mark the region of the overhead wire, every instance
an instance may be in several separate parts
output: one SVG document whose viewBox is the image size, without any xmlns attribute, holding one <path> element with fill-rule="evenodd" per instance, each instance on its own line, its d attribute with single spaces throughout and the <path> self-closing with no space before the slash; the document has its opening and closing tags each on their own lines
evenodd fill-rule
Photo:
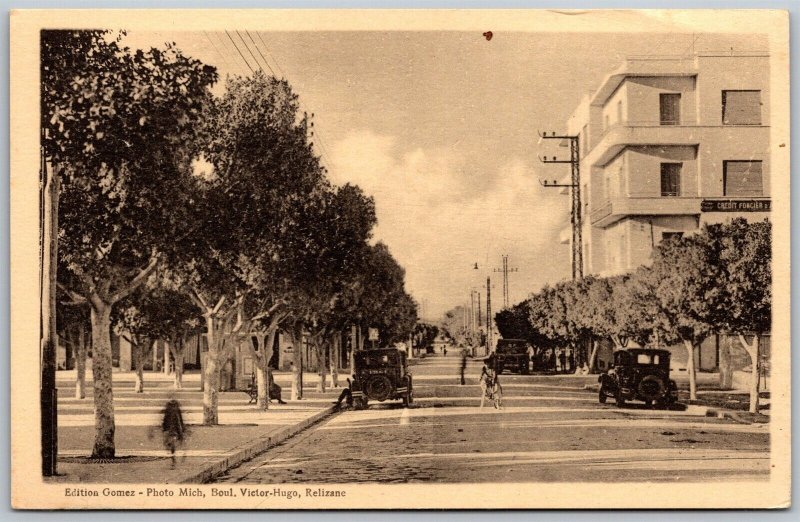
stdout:
<svg viewBox="0 0 800 522">
<path fill-rule="evenodd" d="M 242 59 L 250 70 L 252 74 L 256 72 L 255 71 L 246 59 L 241 51 L 232 38 L 230 34 L 226 29 L 225 32 L 231 42 L 238 52 Z"/>
<path fill-rule="evenodd" d="M 258 53 L 261 57 L 263 61 L 272 74 L 273 76 L 278 77 L 277 76 L 272 68 L 269 64 L 269 63 L 261 52 L 260 48 L 257 45 L 250 34 L 249 31 L 245 30 L 245 32 L 253 44 L 256 49 Z"/>
<path fill-rule="evenodd" d="M 320 147 L 320 153 L 327 161 L 332 168 L 336 167 L 330 157 L 330 153 L 322 134 L 319 129 L 315 129 L 315 134 Z M 288 77 L 281 67 L 278 61 L 270 51 L 269 48 L 261 36 L 256 30 L 255 34 L 263 46 L 266 53 L 272 60 L 284 79 L 288 79 Z M 255 45 L 257 50 L 264 60 L 267 62 L 258 45 L 247 30 L 244 30 L 248 35 Z M 302 100 L 300 100 L 300 105 L 305 111 L 313 116 L 314 113 L 310 110 Z"/>
</svg>

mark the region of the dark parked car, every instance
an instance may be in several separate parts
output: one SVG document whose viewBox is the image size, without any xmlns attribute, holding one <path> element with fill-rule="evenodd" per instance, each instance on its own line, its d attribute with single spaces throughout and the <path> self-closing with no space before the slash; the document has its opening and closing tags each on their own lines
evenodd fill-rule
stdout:
<svg viewBox="0 0 800 522">
<path fill-rule="evenodd" d="M 499 375 L 505 370 L 518 373 L 528 374 L 530 370 L 530 365 L 529 344 L 526 340 L 518 339 L 499 339 L 496 348 L 496 368 Z"/>
<path fill-rule="evenodd" d="M 403 403 L 406 407 L 413 402 L 412 376 L 408 371 L 406 353 L 397 349 L 375 349 L 371 350 L 357 351 L 354 356 L 354 378 L 351 389 L 355 408 L 360 409 L 366 408 L 370 400 L 381 402 L 388 400 L 402 399 Z"/>
<path fill-rule="evenodd" d="M 613 363 L 610 369 L 599 377 L 600 388 L 599 393 L 599 402 L 605 404 L 607 397 L 614 397 L 618 406 L 623 406 L 627 400 L 635 400 L 644 401 L 649 407 L 654 403 L 661 407 L 668 408 L 677 400 L 677 387 L 675 381 L 669 378 L 670 366 L 670 352 L 666 350 L 639 348 L 632 348 L 618 351 L 614 353 Z"/>
</svg>

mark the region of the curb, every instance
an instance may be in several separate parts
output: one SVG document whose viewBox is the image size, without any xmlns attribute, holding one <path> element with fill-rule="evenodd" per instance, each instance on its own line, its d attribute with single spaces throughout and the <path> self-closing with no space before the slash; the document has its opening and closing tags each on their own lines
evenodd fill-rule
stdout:
<svg viewBox="0 0 800 522">
<path fill-rule="evenodd" d="M 218 460 L 207 462 L 201 465 L 199 470 L 195 470 L 183 476 L 168 480 L 168 484 L 201 484 L 206 483 L 229 469 L 255 457 L 269 448 L 285 441 L 330 415 L 335 411 L 335 406 L 330 406 L 300 422 L 282 429 L 258 440 L 241 447 L 232 454 Z"/>
<path fill-rule="evenodd" d="M 734 410 L 727 410 L 715 408 L 707 408 L 706 416 L 709 417 L 724 418 L 729 419 L 741 424 L 765 424 L 769 423 L 769 416 Z"/>
</svg>

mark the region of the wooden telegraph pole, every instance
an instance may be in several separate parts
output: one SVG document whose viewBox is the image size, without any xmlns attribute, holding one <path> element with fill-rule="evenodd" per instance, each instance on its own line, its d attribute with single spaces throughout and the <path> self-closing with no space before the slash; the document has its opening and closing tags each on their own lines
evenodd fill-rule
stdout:
<svg viewBox="0 0 800 522">
<path fill-rule="evenodd" d="M 40 386 L 41 434 L 42 476 L 53 476 L 57 474 L 57 408 L 56 365 L 57 350 L 56 317 L 57 249 L 58 225 L 58 174 L 54 168 L 50 169 L 42 146 L 40 172 L 41 193 L 40 232 L 40 289 L 41 297 L 40 332 L 40 367 L 41 373 Z"/>
</svg>

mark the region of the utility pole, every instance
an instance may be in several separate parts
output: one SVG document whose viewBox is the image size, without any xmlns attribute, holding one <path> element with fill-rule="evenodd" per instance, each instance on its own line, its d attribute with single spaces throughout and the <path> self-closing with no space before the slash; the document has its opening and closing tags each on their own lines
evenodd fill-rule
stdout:
<svg viewBox="0 0 800 522">
<path fill-rule="evenodd" d="M 544 139 L 555 139 L 568 142 L 570 150 L 570 160 L 560 160 L 555 156 L 550 158 L 546 156 L 538 158 L 544 163 L 556 163 L 571 164 L 571 182 L 567 184 L 560 184 L 555 181 L 544 180 L 539 182 L 546 188 L 559 187 L 569 188 L 571 193 L 571 210 L 572 244 L 571 254 L 572 266 L 572 279 L 583 279 L 582 238 L 581 198 L 580 189 L 580 169 L 579 136 L 558 135 L 554 132 L 540 133 L 540 142 Z"/>
<path fill-rule="evenodd" d="M 508 276 L 509 272 L 518 272 L 518 268 L 510 268 L 508 262 L 508 255 L 502 255 L 502 268 L 496 268 L 492 271 L 498 273 L 503 273 L 503 304 L 504 308 L 508 308 L 510 304 L 510 293 L 509 280 Z"/>
<path fill-rule="evenodd" d="M 492 337 L 492 327 L 493 321 L 492 317 L 491 300 L 491 284 L 490 277 L 487 276 L 486 287 L 486 306 L 487 328 L 487 335 L 486 356 L 490 352 L 492 344 L 491 345 Z"/>
<path fill-rule="evenodd" d="M 40 219 L 40 293 L 40 369 L 41 373 L 40 384 L 41 440 L 42 474 L 47 477 L 56 475 L 58 447 L 57 434 L 57 400 L 56 377 L 57 342 L 56 323 L 56 292 L 57 270 L 59 182 L 57 169 L 48 163 L 42 142 L 40 165 L 41 204 Z M 45 136 L 43 130 L 41 136 L 43 141 Z"/>
</svg>

